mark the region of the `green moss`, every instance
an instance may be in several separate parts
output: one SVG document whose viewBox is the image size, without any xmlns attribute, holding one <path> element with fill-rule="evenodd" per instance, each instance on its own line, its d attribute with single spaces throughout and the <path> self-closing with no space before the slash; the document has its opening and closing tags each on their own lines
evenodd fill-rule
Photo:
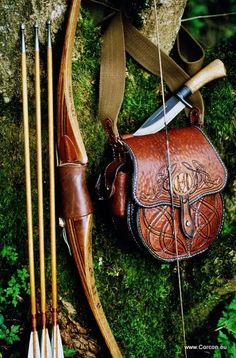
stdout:
<svg viewBox="0 0 236 358">
<path fill-rule="evenodd" d="M 208 51 L 207 56 L 208 61 L 218 58 L 224 62 L 228 76 L 223 80 L 218 81 L 209 85 L 202 91 L 206 102 L 205 129 L 215 146 L 218 150 L 228 170 L 228 184 L 225 191 L 225 202 L 226 206 L 224 232 L 226 234 L 234 234 L 236 222 L 235 208 L 236 204 L 236 196 L 235 183 L 234 179 L 236 175 L 236 160 L 235 156 L 236 148 L 236 117 L 235 113 L 236 101 L 236 97 L 235 93 L 236 83 L 233 63 L 236 61 L 235 49 L 236 41 L 236 36 L 227 43 L 224 43 L 220 46 L 212 53 Z"/>
<path fill-rule="evenodd" d="M 131 133 L 137 129 L 149 115 L 151 113 L 155 110 L 157 106 L 160 102 L 160 97 L 159 78 L 151 75 L 144 71 L 140 71 L 140 67 L 131 59 L 128 56 L 127 61 L 127 72 L 125 94 L 123 102 L 119 119 L 119 127 L 120 133 Z"/>
<path fill-rule="evenodd" d="M 236 295 L 230 303 L 230 304 L 225 307 L 217 326 L 218 335 L 217 339 L 220 344 L 225 346 L 227 350 L 225 354 L 228 357 L 235 356 L 236 350 L 236 323 L 235 325 L 236 319 Z M 214 353 L 214 358 L 221 357 L 221 351 L 220 353 L 219 351 Z"/>
<path fill-rule="evenodd" d="M 95 229 L 94 234 L 97 242 L 94 242 L 95 260 L 95 264 L 97 283 L 106 314 L 109 318 L 109 322 L 118 341 L 126 357 L 144 357 L 165 356 L 163 352 L 175 351 L 179 347 L 178 336 L 173 333 L 172 342 L 174 347 L 170 345 L 168 338 L 169 333 L 166 329 L 166 325 L 171 326 L 171 317 L 165 317 L 165 311 L 171 303 L 171 298 L 173 294 L 173 288 L 171 282 L 171 266 L 167 264 L 163 265 L 158 264 L 148 257 L 144 256 L 134 248 L 130 251 L 121 247 L 118 242 L 114 238 L 115 233 L 100 223 L 96 222 L 99 228 L 100 234 Z M 103 229 L 101 234 L 101 224 Z"/>
</svg>

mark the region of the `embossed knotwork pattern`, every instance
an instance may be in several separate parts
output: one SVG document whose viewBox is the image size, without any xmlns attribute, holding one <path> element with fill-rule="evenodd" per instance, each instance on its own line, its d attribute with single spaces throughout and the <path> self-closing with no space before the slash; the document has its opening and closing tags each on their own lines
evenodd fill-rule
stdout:
<svg viewBox="0 0 236 358">
<path fill-rule="evenodd" d="M 180 196 L 188 194 L 190 203 L 208 194 L 214 194 L 220 191 L 224 188 L 226 181 L 226 170 L 218 154 L 204 134 L 196 127 L 185 128 L 169 130 L 169 137 L 171 160 L 172 165 L 171 170 L 172 174 L 175 206 L 180 206 Z M 124 140 L 126 146 L 134 162 L 133 185 L 133 194 L 134 200 L 138 205 L 148 207 L 153 207 L 162 203 L 171 204 L 169 185 L 168 166 L 166 154 L 166 149 L 165 134 L 162 130 L 154 135 L 150 135 L 139 137 L 129 137 Z"/>
<path fill-rule="evenodd" d="M 204 251 L 214 241 L 222 226 L 223 212 L 223 203 L 221 193 L 226 183 L 227 177 L 227 171 L 218 154 L 204 133 L 197 127 L 170 129 L 168 133 L 171 162 L 171 178 L 173 197 L 172 204 L 170 192 L 170 177 L 168 171 L 168 162 L 166 152 L 166 139 L 164 131 L 149 135 L 138 137 L 131 136 L 124 138 L 124 143 L 132 160 L 133 166 L 130 205 L 131 210 L 127 210 L 128 226 L 132 236 L 139 245 L 144 246 L 154 257 L 167 261 L 176 260 L 177 256 L 181 259 L 190 257 Z"/>
<path fill-rule="evenodd" d="M 175 220 L 176 234 L 178 246 L 178 254 L 180 258 L 183 258 L 194 255 L 207 249 L 217 235 L 222 225 L 222 215 L 223 207 L 221 194 L 214 195 L 208 195 L 191 205 L 190 209 L 195 225 L 195 231 L 192 239 L 186 239 L 181 228 L 180 217 L 180 208 L 175 208 L 174 214 Z M 176 259 L 176 254 L 175 241 L 172 216 L 171 213 L 171 207 L 167 205 L 163 205 L 155 208 L 140 208 L 138 212 L 139 231 L 140 237 L 143 243 L 153 255 L 161 259 Z"/>
</svg>

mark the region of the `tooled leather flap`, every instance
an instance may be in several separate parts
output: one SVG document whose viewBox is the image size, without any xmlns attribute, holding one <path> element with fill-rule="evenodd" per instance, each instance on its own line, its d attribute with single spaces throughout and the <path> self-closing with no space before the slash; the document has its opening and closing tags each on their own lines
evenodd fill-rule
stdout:
<svg viewBox="0 0 236 358">
<path fill-rule="evenodd" d="M 174 205 L 179 207 L 181 204 L 181 198 L 187 198 L 190 204 L 204 196 L 219 192 L 224 188 L 227 180 L 227 171 L 217 152 L 204 133 L 198 127 L 187 127 L 189 128 L 173 129 L 168 130 L 168 135 L 170 154 L 171 171 Z M 144 207 L 151 207 L 163 204 L 171 205 L 171 200 L 169 186 L 168 163 L 166 145 L 166 135 L 164 130 L 155 134 L 140 136 L 133 136 L 123 139 L 125 145 L 133 160 L 134 169 L 133 174 L 132 187 L 134 200 L 140 205 Z"/>
</svg>

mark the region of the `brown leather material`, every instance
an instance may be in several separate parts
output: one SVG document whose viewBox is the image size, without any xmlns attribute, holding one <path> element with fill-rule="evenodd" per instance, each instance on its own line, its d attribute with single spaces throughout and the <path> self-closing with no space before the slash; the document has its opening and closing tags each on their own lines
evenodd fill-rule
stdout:
<svg viewBox="0 0 236 358">
<path fill-rule="evenodd" d="M 82 217 L 91 214 L 93 211 L 91 200 L 88 191 L 86 183 L 86 165 L 82 165 L 78 163 L 72 163 L 68 164 L 65 164 L 58 167 L 59 173 L 61 193 L 61 205 L 63 209 L 63 217 L 66 219 L 72 219 L 77 220 Z"/>
<path fill-rule="evenodd" d="M 100 174 L 96 183 L 95 187 L 99 200 L 109 199 L 113 197 L 114 194 L 116 189 L 115 186 L 120 184 L 116 183 L 117 180 L 117 176 L 119 172 L 122 168 L 125 163 L 124 159 L 123 161 L 119 158 L 115 158 L 114 160 L 107 165 L 103 173 Z"/>
<path fill-rule="evenodd" d="M 119 218 L 125 217 L 126 211 L 127 197 L 128 177 L 128 173 L 126 173 L 122 171 L 121 171 L 117 173 L 114 184 L 114 191 L 112 196 L 111 197 L 110 202 L 111 210 L 113 215 Z"/>
<path fill-rule="evenodd" d="M 174 214 L 174 218 L 175 226 L 173 226 L 171 207 L 167 205 L 163 205 L 153 208 L 140 208 L 138 211 L 137 217 L 139 236 L 142 243 L 154 257 L 162 260 L 171 261 L 177 259 L 176 248 L 176 241 L 177 243 L 178 259 L 184 259 L 189 258 L 206 250 L 210 246 L 217 236 L 222 226 L 223 208 L 222 196 L 219 194 L 205 196 L 190 206 L 191 215 L 194 219 L 195 230 L 192 238 L 190 239 L 185 236 L 182 230 L 182 226 L 180 220 L 180 209 L 175 207 Z M 176 231 L 176 239 L 175 241 L 174 227 Z"/>
<path fill-rule="evenodd" d="M 168 170 L 168 162 L 166 152 L 166 132 L 162 131 L 152 135 L 140 136 L 124 135 L 122 139 L 125 147 L 127 156 L 121 167 L 117 166 L 116 158 L 109 167 L 109 171 L 115 170 L 113 174 L 106 170 L 105 175 L 112 179 L 112 189 L 109 201 L 112 213 L 115 219 L 124 219 L 118 222 L 125 224 L 131 236 L 138 245 L 148 250 L 152 256 L 161 260 L 168 261 L 189 258 L 206 250 L 216 237 L 222 227 L 223 213 L 223 201 L 221 193 L 227 181 L 227 171 L 217 152 L 205 134 L 197 127 L 173 129 L 168 130 L 168 139 L 170 154 L 170 161 L 172 165 L 170 178 L 172 185 L 170 190 L 170 180 Z M 173 195 L 173 201 L 171 197 L 171 191 Z"/>
<path fill-rule="evenodd" d="M 124 166 L 124 162 L 120 161 L 120 159 L 119 158 L 115 158 L 111 163 L 109 163 L 105 169 L 104 176 L 104 185 L 106 192 L 106 197 L 109 198 L 114 194 L 115 190 L 115 183 L 117 175 L 117 174 L 122 167 Z"/>
<path fill-rule="evenodd" d="M 172 168 L 171 168 L 173 187 L 173 193 L 174 205 L 180 207 L 180 197 L 188 195 L 190 204 L 204 196 L 219 192 L 224 188 L 227 178 L 227 172 L 225 167 L 218 154 L 210 142 L 200 129 L 196 127 L 188 127 L 190 128 L 173 129 L 168 131 L 168 136 Z M 162 204 L 171 205 L 171 199 L 169 181 L 165 130 L 155 134 L 143 136 L 131 137 L 124 140 L 125 145 L 131 156 L 134 163 L 133 182 L 133 197 L 139 206 L 151 207 Z"/>
<path fill-rule="evenodd" d="M 190 208 L 189 200 L 188 196 L 186 197 L 181 197 L 181 222 L 182 228 L 184 233 L 187 238 L 192 238 L 194 234 L 194 221 L 191 215 Z"/>
</svg>

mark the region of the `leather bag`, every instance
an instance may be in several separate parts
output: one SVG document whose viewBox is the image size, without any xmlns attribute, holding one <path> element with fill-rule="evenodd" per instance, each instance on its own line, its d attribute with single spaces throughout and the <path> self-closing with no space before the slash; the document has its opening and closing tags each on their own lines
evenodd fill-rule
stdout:
<svg viewBox="0 0 236 358">
<path fill-rule="evenodd" d="M 122 140 L 123 154 L 119 159 L 115 159 L 106 169 L 105 173 L 106 189 L 109 193 L 109 202 L 113 216 L 118 228 L 130 235 L 140 247 L 144 248 L 155 258 L 166 261 L 172 261 L 178 258 L 182 259 L 189 258 L 206 250 L 216 237 L 222 227 L 223 213 L 223 202 L 221 192 L 225 185 L 227 176 L 226 169 L 214 147 L 199 127 L 189 127 L 169 130 L 169 138 L 171 161 L 171 174 L 173 186 L 173 194 L 171 198 L 166 150 L 165 132 L 161 131 L 155 134 L 137 137 L 131 136 Z"/>
<path fill-rule="evenodd" d="M 124 86 L 120 77 L 121 67 L 118 60 L 122 46 L 147 69 L 154 74 L 158 74 L 158 70 L 152 71 L 153 64 L 147 62 L 152 62 L 142 56 L 135 47 L 145 44 L 145 54 L 157 54 L 157 49 L 145 39 L 129 24 L 118 14 L 105 35 L 102 54 L 100 82 L 100 116 L 112 146 L 113 154 L 113 160 L 107 166 L 98 181 L 97 188 L 101 199 L 107 199 L 115 222 L 118 229 L 124 235 L 128 235 L 142 248 L 158 259 L 164 261 L 171 261 L 189 258 L 206 250 L 217 236 L 222 226 L 223 216 L 223 201 L 221 193 L 226 184 L 227 178 L 227 170 L 211 142 L 199 127 L 192 125 L 186 128 L 168 130 L 168 144 L 171 161 L 168 161 L 168 156 L 166 131 L 161 131 L 155 134 L 140 136 L 127 135 L 120 136 L 117 127 L 117 120 L 123 93 L 117 100 L 116 85 L 118 94 Z M 170 88 L 182 85 L 181 75 L 188 76 L 175 62 L 162 52 L 163 59 L 164 77 Z M 200 116 L 197 116 L 198 122 L 203 123 L 204 107 L 201 95 L 197 91 L 195 98 L 191 97 L 192 103 L 200 109 Z M 109 85 L 109 65 L 111 72 L 115 69 L 118 80 Z M 116 94 L 116 105 L 109 97 L 109 93 Z M 138 36 L 138 42 L 130 50 L 130 44 Z M 120 28 L 120 42 L 116 40 Z M 122 45 L 122 31 L 124 31 L 124 45 Z M 109 50 L 113 55 L 108 56 Z M 116 43 L 116 50 L 112 44 Z M 122 64 L 126 61 L 122 58 Z M 115 59 L 115 65 L 111 62 Z"/>
</svg>

